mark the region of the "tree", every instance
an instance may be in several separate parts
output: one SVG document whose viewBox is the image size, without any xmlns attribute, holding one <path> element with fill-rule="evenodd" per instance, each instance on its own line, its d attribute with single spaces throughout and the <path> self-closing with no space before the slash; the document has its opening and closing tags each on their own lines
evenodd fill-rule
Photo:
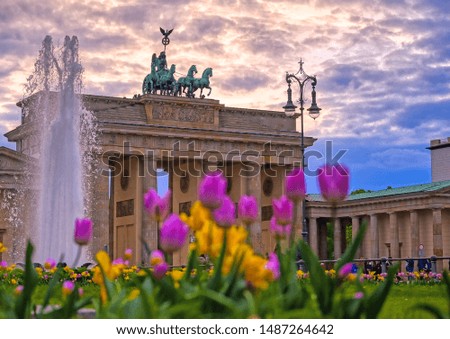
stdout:
<svg viewBox="0 0 450 339">
<path fill-rule="evenodd" d="M 349 194 L 352 195 L 363 193 L 369 193 L 373 191 L 369 190 L 361 189 L 357 189 L 353 191 Z"/>
</svg>

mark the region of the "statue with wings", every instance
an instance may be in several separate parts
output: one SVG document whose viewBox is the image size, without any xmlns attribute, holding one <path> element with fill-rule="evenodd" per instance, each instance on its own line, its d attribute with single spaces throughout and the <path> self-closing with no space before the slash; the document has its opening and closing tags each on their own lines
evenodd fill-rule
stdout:
<svg viewBox="0 0 450 339">
<path fill-rule="evenodd" d="M 164 45 L 164 51 L 166 50 L 166 46 L 170 43 L 169 35 L 172 33 L 173 29 L 169 30 L 164 30 L 164 29 L 160 27 L 160 30 L 163 35 L 164 36 L 162 40 L 162 44 Z"/>
</svg>

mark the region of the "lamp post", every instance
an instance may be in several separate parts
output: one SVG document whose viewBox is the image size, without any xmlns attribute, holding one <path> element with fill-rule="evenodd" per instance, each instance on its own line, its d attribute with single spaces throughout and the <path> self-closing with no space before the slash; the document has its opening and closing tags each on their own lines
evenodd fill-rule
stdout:
<svg viewBox="0 0 450 339">
<path fill-rule="evenodd" d="M 297 107 L 294 104 L 292 100 L 292 94 L 291 83 L 295 80 L 299 86 L 299 97 L 298 102 L 300 105 L 301 136 L 301 160 L 303 171 L 305 168 L 305 155 L 304 132 L 304 102 L 305 104 L 304 93 L 305 85 L 310 81 L 312 89 L 311 96 L 311 106 L 307 110 L 311 118 L 315 119 L 319 117 L 321 108 L 318 107 L 316 101 L 316 94 L 315 87 L 317 83 L 317 80 L 315 76 L 310 76 L 305 73 L 303 69 L 303 60 L 300 58 L 300 67 L 298 72 L 294 74 L 290 74 L 286 72 L 286 81 L 288 85 L 287 93 L 288 97 L 288 100 L 286 104 L 283 108 L 287 116 L 293 116 Z M 309 244 L 308 231 L 305 215 L 306 208 L 305 203 L 305 199 L 302 200 L 302 236 L 305 242 Z"/>
</svg>

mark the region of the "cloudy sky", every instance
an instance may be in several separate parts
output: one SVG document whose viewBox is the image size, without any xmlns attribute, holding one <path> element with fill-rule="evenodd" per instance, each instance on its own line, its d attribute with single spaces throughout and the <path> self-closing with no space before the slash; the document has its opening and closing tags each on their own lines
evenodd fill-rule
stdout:
<svg viewBox="0 0 450 339">
<path fill-rule="evenodd" d="M 162 1 L 150 0 L 60 1 L 2 0 L 0 4 L 0 133 L 4 133 L 19 125 L 20 111 L 14 104 L 23 97 L 26 79 L 33 71 L 38 51 L 45 36 L 50 34 L 55 42 L 62 42 L 66 35 L 77 35 L 80 43 L 80 56 L 84 70 L 83 81 L 85 93 L 129 97 L 141 91 L 142 80 L 149 71 L 151 54 L 162 50 L 160 27 L 174 30 L 167 51 L 169 64 L 176 63 L 178 72 L 185 73 L 191 64 L 196 64 L 200 72 L 207 67 L 212 67 L 214 72 L 211 97 L 228 106 L 281 110 L 286 101 L 285 71 L 297 72 L 299 59 L 303 57 L 305 72 L 318 78 L 317 91 L 318 103 L 323 112 L 316 121 L 305 116 L 305 134 L 319 139 L 313 148 L 325 154 L 326 141 L 333 141 L 333 153 L 347 150 L 341 161 L 350 167 L 352 174 L 352 189 L 362 188 L 374 190 L 427 182 L 431 182 L 429 143 L 431 139 L 442 139 L 450 136 L 449 112 L 450 98 L 450 0 L 347 0 L 259 1 L 255 0 L 229 1 Z M 308 181 L 310 192 L 316 191 L 315 178 Z M 309 163 L 313 169 L 325 161 L 321 159 Z M 13 146 L 3 136 L 0 145 Z M 298 88 L 294 92 L 298 98 Z"/>
</svg>

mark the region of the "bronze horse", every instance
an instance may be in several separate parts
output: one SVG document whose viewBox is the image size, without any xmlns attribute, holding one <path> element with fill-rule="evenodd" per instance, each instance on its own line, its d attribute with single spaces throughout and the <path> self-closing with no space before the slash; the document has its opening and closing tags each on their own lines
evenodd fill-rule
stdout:
<svg viewBox="0 0 450 339">
<path fill-rule="evenodd" d="M 196 66 L 197 65 L 192 65 L 189 69 L 186 77 L 180 77 L 177 82 L 177 91 L 178 95 L 181 95 L 181 93 L 185 93 L 189 97 L 191 97 L 193 92 L 192 90 L 192 86 L 195 79 L 194 80 L 194 75 L 198 72 Z M 188 89 L 188 90 L 187 94 L 186 89 Z"/>
<path fill-rule="evenodd" d="M 160 89 L 160 93 L 163 94 L 173 94 L 173 84 L 177 82 L 176 81 L 174 75 L 176 69 L 176 65 L 172 64 L 169 70 L 165 70 L 159 77 L 159 83 L 157 87 Z"/>
<path fill-rule="evenodd" d="M 200 98 L 204 98 L 203 91 L 204 87 L 205 88 L 209 89 L 209 93 L 207 95 L 208 97 L 211 93 L 211 90 L 209 78 L 213 75 L 212 68 L 208 67 L 203 71 L 202 76 L 203 77 L 194 79 L 192 90 L 193 94 L 197 89 L 200 89 Z"/>
</svg>

